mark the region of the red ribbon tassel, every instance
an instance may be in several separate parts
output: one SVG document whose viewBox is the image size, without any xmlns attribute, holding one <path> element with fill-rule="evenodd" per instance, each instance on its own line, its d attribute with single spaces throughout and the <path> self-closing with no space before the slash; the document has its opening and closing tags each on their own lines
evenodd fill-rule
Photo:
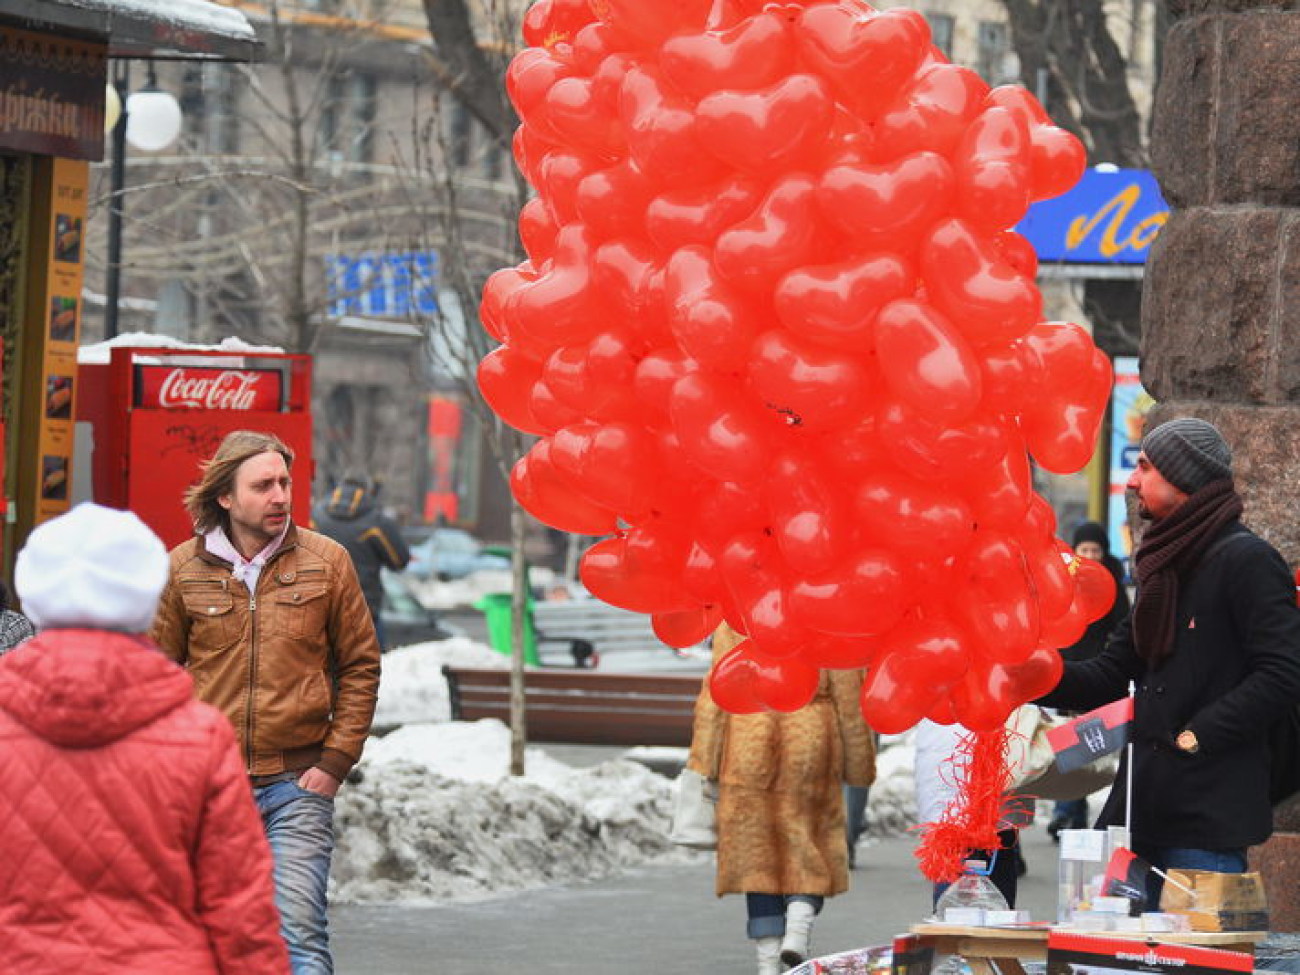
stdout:
<svg viewBox="0 0 1300 975">
<path fill-rule="evenodd" d="M 1000 846 L 998 831 L 1006 825 L 1003 808 L 1010 775 L 1008 752 L 1009 733 L 1004 726 L 992 731 L 968 732 L 959 739 L 950 762 L 950 772 L 957 794 L 938 820 L 920 825 L 922 838 L 915 853 L 922 874 L 934 882 L 951 883 L 959 877 L 968 854 L 974 850 L 993 850 Z"/>
</svg>

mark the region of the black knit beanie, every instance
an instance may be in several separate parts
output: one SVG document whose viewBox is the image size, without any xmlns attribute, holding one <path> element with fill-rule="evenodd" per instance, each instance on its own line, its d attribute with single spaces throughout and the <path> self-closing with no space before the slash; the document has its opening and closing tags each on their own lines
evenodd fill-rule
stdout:
<svg viewBox="0 0 1300 975">
<path fill-rule="evenodd" d="M 1140 446 L 1159 473 L 1175 487 L 1189 495 L 1213 481 L 1232 477 L 1232 453 L 1216 426 L 1197 418 L 1180 418 L 1162 424 L 1145 435 Z"/>
<path fill-rule="evenodd" d="M 1109 539 L 1105 528 L 1096 521 L 1085 521 L 1076 528 L 1072 537 L 1072 547 L 1076 548 L 1084 542 L 1092 542 L 1101 546 L 1103 553 L 1109 554 Z"/>
</svg>

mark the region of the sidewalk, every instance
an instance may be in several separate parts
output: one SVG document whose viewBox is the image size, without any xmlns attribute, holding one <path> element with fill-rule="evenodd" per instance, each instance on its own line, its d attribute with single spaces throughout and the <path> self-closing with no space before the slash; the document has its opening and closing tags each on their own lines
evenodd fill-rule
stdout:
<svg viewBox="0 0 1300 975">
<path fill-rule="evenodd" d="M 338 975 L 693 975 L 747 975 L 755 969 L 751 944 L 744 937 L 744 902 L 740 896 L 714 897 L 712 856 L 702 855 L 698 864 L 644 868 L 626 875 L 584 885 L 544 889 L 473 904 L 434 906 L 336 905 L 331 912 Z M 923 918 L 930 908 L 928 885 L 914 868 L 912 835 L 861 846 L 849 893 L 829 899 L 814 931 L 814 947 L 818 955 L 887 941 Z M 1055 918 L 1057 851 L 1040 824 L 1022 833 L 1029 873 L 1021 879 L 1018 907 L 1029 909 L 1036 920 Z"/>
</svg>

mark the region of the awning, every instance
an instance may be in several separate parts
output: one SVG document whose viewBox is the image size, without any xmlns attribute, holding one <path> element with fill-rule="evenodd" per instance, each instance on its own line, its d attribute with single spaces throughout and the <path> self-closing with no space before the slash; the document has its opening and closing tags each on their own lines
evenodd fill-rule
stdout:
<svg viewBox="0 0 1300 975">
<path fill-rule="evenodd" d="M 92 40 L 108 40 L 110 57 L 161 60 L 198 60 L 253 61 L 260 57 L 263 47 L 243 12 L 202 0 L 0 0 L 0 20 L 22 29 L 75 35 Z"/>
</svg>

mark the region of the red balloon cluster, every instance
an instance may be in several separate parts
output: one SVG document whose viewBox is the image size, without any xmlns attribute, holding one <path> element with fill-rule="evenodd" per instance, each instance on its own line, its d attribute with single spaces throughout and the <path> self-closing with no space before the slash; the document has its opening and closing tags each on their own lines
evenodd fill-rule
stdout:
<svg viewBox="0 0 1300 975">
<path fill-rule="evenodd" d="M 521 118 L 514 156 L 537 193 L 518 217 L 527 261 L 493 274 L 483 290 L 482 323 L 501 344 L 479 366 L 480 390 L 503 421 L 540 438 L 512 471 L 512 491 L 525 510 L 557 529 L 603 536 L 582 559 L 581 579 L 598 598 L 652 616 L 658 634 L 675 646 L 699 641 L 723 619 L 748 637 L 710 676 L 714 698 L 731 711 L 801 708 L 815 691 L 820 668 L 870 667 L 861 705 L 879 731 L 903 731 L 924 716 L 977 729 L 997 727 L 1012 706 L 1053 686 L 1064 647 L 1109 605 L 1110 574 L 1098 564 L 1072 560 L 1046 503 L 1032 491 L 1029 456 L 1051 472 L 1077 471 L 1090 457 L 1111 382 L 1110 364 L 1079 325 L 1043 321 L 1033 248 L 1011 229 L 1033 202 L 1068 190 L 1084 169 L 1084 151 L 1022 87 L 993 88 L 934 49 L 924 17 L 905 8 L 878 12 L 859 0 L 541 0 L 530 8 L 506 84 Z"/>
</svg>

